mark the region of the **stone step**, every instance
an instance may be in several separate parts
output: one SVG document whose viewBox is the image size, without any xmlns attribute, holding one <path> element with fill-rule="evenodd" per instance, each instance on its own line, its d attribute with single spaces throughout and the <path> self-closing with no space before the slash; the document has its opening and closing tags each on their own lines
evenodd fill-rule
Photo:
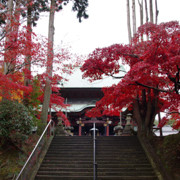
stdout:
<svg viewBox="0 0 180 180">
<path fill-rule="evenodd" d="M 131 141 L 138 141 L 137 137 L 135 136 L 96 136 L 97 141 L 98 140 L 102 140 L 106 141 L 111 140 L 119 140 L 128 142 Z"/>
<path fill-rule="evenodd" d="M 158 179 L 155 175 L 151 176 L 147 176 L 143 175 L 144 176 L 134 176 L 136 177 L 128 176 L 119 176 L 121 177 L 117 176 L 98 176 L 98 180 L 158 180 Z"/>
<path fill-rule="evenodd" d="M 61 155 L 68 154 L 81 154 L 79 153 L 84 154 L 88 154 L 93 152 L 93 150 L 89 149 L 77 150 L 75 149 L 71 150 L 67 150 L 57 149 L 55 150 L 50 150 L 49 149 L 48 154 L 56 154 L 54 155 L 59 154 L 63 154 Z"/>
<path fill-rule="evenodd" d="M 57 176 L 43 175 L 37 175 L 35 179 L 36 180 L 93 180 L 93 176 L 70 176 L 72 175 L 66 176 Z"/>
<path fill-rule="evenodd" d="M 55 167 L 53 168 L 59 167 L 68 168 L 85 167 L 83 168 L 91 167 L 93 166 L 93 162 L 91 161 L 85 161 L 76 163 L 66 164 L 60 163 L 59 161 L 57 162 L 45 162 L 40 166 L 43 167 Z M 103 164 L 98 164 L 98 168 L 115 168 L 130 169 L 128 168 L 137 169 L 147 169 L 151 168 L 152 169 L 151 165 L 146 163 L 147 164 L 125 164 L 113 163 L 112 165 L 112 161 L 111 163 L 105 164 L 101 163 Z"/>
<path fill-rule="evenodd" d="M 96 137 L 96 143 L 97 141 L 100 142 L 105 142 L 105 143 L 109 142 L 107 143 L 112 142 L 122 142 L 126 144 L 135 143 L 139 143 L 137 139 L 125 140 L 127 139 L 113 139 L 115 138 L 111 139 L 100 139 Z M 93 138 L 85 139 L 80 138 L 76 138 L 76 139 L 72 137 L 73 138 L 65 139 L 58 139 L 54 138 L 53 142 L 93 142 Z"/>
<path fill-rule="evenodd" d="M 69 146 L 81 146 L 79 147 L 84 146 L 91 146 L 92 148 L 92 143 L 82 143 L 84 142 L 80 143 L 74 142 L 75 143 L 71 142 L 67 142 L 65 143 L 54 143 L 50 145 L 53 146 L 66 146 L 64 147 Z"/>
<path fill-rule="evenodd" d="M 58 145 L 57 144 L 55 145 L 51 144 L 50 148 L 67 148 L 68 150 L 69 147 L 81 149 L 84 148 L 91 148 L 92 150 L 93 145 L 91 144 L 86 144 L 88 145 L 84 144 L 80 145 L 81 144 L 72 144 Z"/>
<path fill-rule="evenodd" d="M 104 155 L 102 156 L 106 156 L 107 154 L 107 156 L 111 155 L 116 156 L 133 156 L 131 157 L 135 156 L 137 157 L 140 156 L 145 156 L 145 154 L 141 151 L 133 151 L 135 152 L 127 151 L 117 151 L 113 152 L 109 151 L 97 151 L 96 155 L 99 156 Z M 73 149 L 75 150 L 70 151 L 72 150 L 66 150 L 68 151 L 62 150 L 50 150 L 49 149 L 48 154 L 60 155 L 64 155 L 68 154 L 66 155 L 70 154 L 68 155 L 75 154 L 89 154 L 93 153 L 93 150 L 77 150 Z"/>
<path fill-rule="evenodd" d="M 82 172 L 88 172 L 92 173 L 93 171 L 93 165 L 91 165 L 91 167 L 86 168 L 88 167 L 78 168 L 80 167 L 71 168 L 66 168 L 60 167 L 62 168 L 56 167 L 42 167 L 39 169 L 39 173 L 47 171 L 55 172 L 58 171 L 58 173 L 65 172 L 72 172 L 70 173 L 75 172 L 73 173 Z"/>
<path fill-rule="evenodd" d="M 97 156 L 96 159 L 97 162 L 102 161 L 104 162 L 106 159 L 106 161 L 110 161 L 111 160 L 113 162 L 120 161 L 124 163 L 126 161 L 130 162 L 128 163 L 135 162 L 148 162 L 148 159 L 145 157 L 139 157 L 141 158 L 135 157 L 127 157 L 119 156 L 121 157 L 116 156 L 112 156 L 113 155 L 109 156 Z M 88 156 L 81 155 L 63 156 L 64 157 L 60 156 L 52 156 L 48 155 L 47 154 L 46 159 L 53 160 L 63 161 L 68 160 L 66 161 L 79 160 L 90 160 L 94 157 L 90 155 L 91 156 L 86 155 Z"/>
<path fill-rule="evenodd" d="M 71 155 L 67 156 L 63 155 L 65 156 L 60 156 L 52 154 L 47 154 L 45 158 L 45 159 L 54 160 L 52 159 L 60 161 L 65 159 L 70 160 L 83 160 L 92 158 L 94 156 L 91 154 L 89 154 L 85 156 L 83 154 L 75 155 L 76 156 Z M 129 161 L 130 164 L 131 161 L 129 160 L 136 161 L 147 160 L 147 157 L 142 157 L 144 156 L 139 157 L 139 156 L 131 158 L 133 157 L 129 156 L 122 156 L 124 155 L 120 156 L 121 155 L 117 156 L 109 155 L 111 156 L 96 156 L 96 159 L 99 160 L 107 160 L 120 161 L 118 160 L 125 161 Z"/>
<path fill-rule="evenodd" d="M 96 154 L 96 158 L 99 157 L 118 157 L 122 158 L 121 157 L 129 158 L 133 157 L 131 158 L 136 158 L 147 157 L 143 155 L 145 154 L 139 153 L 134 154 L 128 153 L 118 153 L 120 154 L 116 153 L 118 154 L 106 153 L 102 153 L 104 154 Z M 64 152 L 50 153 L 49 152 L 45 155 L 51 157 L 62 157 L 62 159 L 65 155 L 66 157 L 70 156 L 68 157 L 77 156 L 75 155 L 80 156 L 88 156 L 92 157 L 93 156 L 93 152 L 82 152 L 84 153 L 78 152 L 80 153 L 76 152 L 68 153 Z"/>
<path fill-rule="evenodd" d="M 93 163 L 92 162 L 88 164 L 84 163 L 79 164 L 81 163 L 71 164 L 63 164 L 61 163 L 62 164 L 58 163 L 58 164 L 45 163 L 41 165 L 41 168 L 70 168 L 68 169 L 75 168 L 93 168 Z"/>
<path fill-rule="evenodd" d="M 93 155 L 87 156 L 82 156 L 76 157 L 78 156 L 71 156 L 73 157 L 69 156 L 64 157 L 66 156 L 49 156 L 48 153 L 44 159 L 44 160 L 48 160 L 63 161 L 65 160 L 70 161 L 68 160 L 73 161 L 87 161 L 92 160 L 93 162 Z"/>
<path fill-rule="evenodd" d="M 91 144 L 86 144 L 82 143 L 84 144 L 80 144 L 74 143 L 75 144 L 71 143 L 66 143 L 68 144 L 51 144 L 50 148 L 51 147 L 56 147 L 54 148 L 59 147 L 67 147 L 67 148 L 71 146 L 71 147 L 76 148 L 74 147 L 78 148 L 79 146 L 79 148 L 86 147 L 92 148 L 93 145 Z"/>
<path fill-rule="evenodd" d="M 88 156 L 92 157 L 94 155 L 92 154 L 94 153 L 90 152 L 86 151 L 88 152 L 71 152 L 73 153 L 67 152 L 48 152 L 47 156 L 50 157 L 72 157 L 76 156 L 74 157 Z M 120 153 L 113 153 L 115 154 L 109 153 L 105 153 L 105 152 L 101 154 L 96 154 L 96 158 L 99 157 L 106 157 L 125 158 L 130 159 L 128 158 L 132 159 L 135 158 L 135 159 L 139 158 L 143 158 L 145 157 L 144 154 L 138 153 L 140 154 L 132 154 L 128 153 L 130 154 L 126 153 L 128 154 Z"/>
<path fill-rule="evenodd" d="M 93 176 L 69 176 L 71 175 L 67 176 L 60 176 L 62 177 L 56 176 L 40 175 L 36 175 L 38 176 L 34 179 L 37 180 L 93 180 Z M 122 177 L 116 176 L 98 176 L 98 180 L 157 180 L 159 179 L 155 176 L 138 176 L 134 177 L 130 176 L 120 176 Z"/>
<path fill-rule="evenodd" d="M 150 163 L 146 160 L 138 161 L 139 160 L 134 160 L 130 162 L 125 160 L 121 161 L 117 160 L 113 160 L 113 162 L 110 158 L 109 160 L 105 159 L 106 160 L 98 160 L 96 161 L 98 165 L 98 166 L 106 164 L 125 165 L 130 165 L 131 167 L 131 164 L 135 164 L 139 165 L 146 164 L 148 165 Z M 69 159 L 65 160 L 67 159 L 60 160 L 52 159 L 53 160 L 47 159 L 46 158 L 43 162 L 43 163 L 60 164 L 86 164 L 88 162 L 92 163 L 94 162 L 90 159 L 83 159 L 85 160 L 81 159 L 82 160 L 76 159 Z"/>
<path fill-rule="evenodd" d="M 109 149 L 98 148 L 97 146 L 96 151 L 98 153 L 108 152 L 111 153 L 109 152 L 113 153 L 111 152 L 116 153 L 143 153 L 145 154 L 143 150 L 141 149 L 120 149 L 116 148 L 118 149 L 115 149 L 111 148 L 113 149 L 107 148 Z M 76 148 L 77 147 L 72 148 L 74 147 L 51 147 L 50 146 L 49 151 L 55 151 L 53 152 L 60 151 L 64 151 L 64 152 L 68 151 L 66 152 L 71 151 L 82 151 L 80 152 L 87 151 L 93 151 L 92 147 Z"/>
<path fill-rule="evenodd" d="M 131 148 L 136 149 L 141 149 L 141 147 L 136 145 L 137 146 L 133 145 L 135 146 L 130 145 L 132 146 L 128 145 L 128 147 L 126 144 L 126 146 L 122 144 L 111 144 L 113 145 L 109 144 L 105 145 L 106 144 L 102 144 L 98 145 L 97 143 L 96 148 L 107 148 L 122 149 L 127 149 Z M 68 144 L 51 144 L 50 148 L 51 147 L 56 147 L 54 148 L 59 147 L 71 147 L 69 146 L 75 147 L 79 147 L 79 148 L 83 147 L 87 147 L 91 148 L 94 146 L 91 144 L 86 144 L 82 143 L 84 144 L 70 143 L 66 143 Z"/>
<path fill-rule="evenodd" d="M 135 145 L 139 144 L 138 140 L 129 141 L 123 140 L 102 140 L 96 139 L 97 144 L 98 143 L 111 144 L 111 143 L 113 144 L 118 142 L 119 143 L 127 145 Z M 89 143 L 93 143 L 93 139 L 86 140 L 76 139 L 72 140 L 74 139 L 65 140 L 67 139 L 63 140 L 57 140 L 59 139 L 55 140 L 55 138 L 52 143 L 84 143 L 88 144 Z"/>
<path fill-rule="evenodd" d="M 83 143 L 92 143 L 93 141 L 93 139 L 61 139 L 63 140 L 59 139 L 55 139 L 54 138 L 53 143 L 65 143 L 69 142 L 76 143 L 74 142 Z"/>
<path fill-rule="evenodd" d="M 127 143 L 132 142 L 138 142 L 139 143 L 138 139 L 137 138 L 137 137 L 130 138 L 128 137 L 129 138 L 119 137 L 115 137 L 111 136 L 113 137 L 109 137 L 105 136 L 107 137 L 96 137 L 97 142 L 98 141 L 100 141 L 104 142 L 102 141 L 106 142 L 115 141 L 119 141 Z"/>
<path fill-rule="evenodd" d="M 93 137 L 90 136 L 55 136 L 54 139 L 89 139 Z"/>
<path fill-rule="evenodd" d="M 140 148 L 135 148 L 129 147 L 125 148 L 119 147 L 114 148 L 109 146 L 107 148 L 106 146 L 100 147 L 99 148 L 97 145 L 96 150 L 101 151 L 114 151 L 131 152 L 138 151 L 145 152 Z M 93 150 L 92 146 L 81 146 L 83 147 L 67 145 L 65 146 L 53 146 L 49 147 L 49 150 L 57 150 L 55 149 L 62 150 L 60 149 L 69 150 L 73 150 L 77 149 L 78 150 L 89 149 Z"/>
<path fill-rule="evenodd" d="M 93 168 L 92 171 L 84 171 L 84 169 L 80 170 L 82 171 L 78 170 L 80 171 L 73 171 L 69 172 L 69 171 L 41 171 L 41 169 L 38 173 L 38 175 L 48 175 L 65 176 L 69 176 L 67 175 L 71 174 L 71 176 L 92 176 L 93 174 Z M 103 171 L 103 172 L 98 171 L 97 175 L 100 176 L 126 176 L 128 173 L 128 176 L 153 176 L 155 175 L 153 171 L 148 172 L 144 171 L 136 172 L 132 171 L 122 172 L 117 171 L 111 172 L 110 171 L 106 172 Z"/>
<path fill-rule="evenodd" d="M 107 140 L 109 139 L 105 140 L 107 139 L 102 140 L 97 138 L 96 141 L 96 142 L 101 143 L 105 143 L 105 144 L 109 143 L 113 143 L 117 142 L 125 144 L 139 144 L 138 140 L 137 139 L 135 140 L 136 139 L 132 140 L 127 140 L 115 139 Z"/>
<path fill-rule="evenodd" d="M 47 163 L 48 164 L 54 165 L 52 164 L 56 165 L 60 165 L 58 164 L 62 165 L 62 164 L 70 166 L 70 165 L 75 164 L 73 165 L 78 164 L 86 164 L 84 165 L 89 164 L 93 164 L 93 160 L 92 159 L 88 160 L 74 160 L 64 161 L 66 160 L 62 161 L 54 160 L 44 159 L 43 162 L 42 166 L 43 165 Z"/>
<path fill-rule="evenodd" d="M 50 171 L 67 172 L 76 172 L 80 171 L 87 172 L 92 172 L 93 170 L 93 165 L 92 165 L 88 167 L 77 167 L 71 168 L 61 166 L 63 167 L 41 167 L 39 171 L 39 172 L 44 171 Z M 153 171 L 151 167 L 147 168 L 143 167 L 145 168 L 135 168 L 137 167 L 131 168 L 120 168 L 116 167 L 112 168 L 113 167 L 109 168 L 100 168 L 99 165 L 97 169 L 99 173 L 100 172 L 119 172 L 124 173 L 129 171 L 134 172 L 144 173 L 145 172 L 150 172 L 152 173 Z"/>
<path fill-rule="evenodd" d="M 51 148 L 47 151 L 49 152 L 56 153 L 60 152 L 63 153 L 68 152 L 66 153 L 73 152 L 91 152 L 93 151 L 92 147 L 91 149 L 85 148 L 87 149 L 83 148 L 85 149 L 68 149 L 62 148 L 64 149 L 60 148 L 56 148 L 56 149 Z"/>
</svg>

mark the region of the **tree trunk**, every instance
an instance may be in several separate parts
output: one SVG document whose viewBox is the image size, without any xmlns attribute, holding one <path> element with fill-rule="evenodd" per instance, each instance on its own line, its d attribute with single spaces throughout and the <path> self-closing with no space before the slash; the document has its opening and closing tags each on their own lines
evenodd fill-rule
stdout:
<svg viewBox="0 0 180 180">
<path fill-rule="evenodd" d="M 141 0 L 141 2 L 138 0 L 139 5 L 140 9 L 140 26 L 143 25 L 143 0 Z"/>
<path fill-rule="evenodd" d="M 160 125 L 161 122 L 161 115 L 159 111 L 158 116 L 158 121 Z M 163 136 L 162 129 L 161 127 L 160 129 L 160 137 L 162 137 Z"/>
<path fill-rule="evenodd" d="M 158 16 L 159 12 L 157 2 L 157 0 L 155 0 L 155 12 L 156 10 L 155 19 L 155 24 L 157 24 L 158 20 Z"/>
<path fill-rule="evenodd" d="M 158 103 L 158 96 L 157 92 L 153 92 L 154 94 L 153 99 L 151 96 L 151 92 L 150 88 L 147 92 L 144 88 L 144 90 L 142 90 L 142 99 L 138 99 L 140 98 L 138 96 L 136 100 L 135 99 L 133 110 L 133 117 L 136 121 L 138 126 L 138 133 L 142 136 L 148 136 L 152 134 L 152 129 L 156 114 L 157 114 L 158 110 L 157 101 Z"/>
<path fill-rule="evenodd" d="M 137 94 L 137 97 L 134 102 L 133 105 L 133 120 L 134 118 L 137 123 L 138 127 L 138 132 L 141 132 L 143 128 L 142 122 L 143 122 L 140 111 L 140 108 L 139 97 Z"/>
<path fill-rule="evenodd" d="M 9 47 L 10 35 L 9 35 L 12 31 L 12 25 L 11 21 L 12 23 L 13 7 L 13 0 L 8 0 L 7 5 L 7 14 L 6 29 L 5 48 L 4 46 L 5 51 L 4 55 L 3 70 L 4 75 L 7 75 L 9 71 L 9 67 L 10 65 L 9 61 L 9 57 L 8 57 L 10 52 Z M 2 90 L 3 97 L 2 100 L 4 100 L 9 96 L 9 92 L 8 92 L 4 90 Z"/>
<path fill-rule="evenodd" d="M 146 102 L 147 106 L 147 110 L 145 114 L 145 124 L 146 134 L 149 135 L 152 128 L 151 127 L 151 121 L 155 122 L 154 121 L 153 119 L 152 121 L 153 115 L 154 111 L 153 113 L 153 107 L 154 105 L 151 99 L 151 97 L 150 92 L 151 92 L 149 88 L 148 90 L 148 101 Z"/>
<path fill-rule="evenodd" d="M 154 1 L 150 0 L 149 4 L 150 2 L 149 6 L 151 7 L 149 7 L 150 11 L 150 22 L 154 23 L 153 16 L 153 2 Z"/>
<path fill-rule="evenodd" d="M 17 54 L 14 50 L 14 53 L 11 53 L 11 46 L 15 46 L 13 45 L 17 43 L 17 41 L 19 28 L 20 22 L 19 24 L 20 16 L 20 1 L 18 0 L 16 1 L 15 8 L 14 7 L 13 0 L 9 0 L 7 6 L 7 14 L 6 31 L 5 49 L 4 62 L 4 74 L 8 74 L 14 72 L 14 61 L 16 60 Z M 13 36 L 12 34 L 13 32 Z"/>
<path fill-rule="evenodd" d="M 145 6 L 146 18 L 146 24 L 149 20 L 148 13 L 147 3 L 147 0 L 145 0 Z"/>
<path fill-rule="evenodd" d="M 47 69 L 46 69 L 48 77 L 47 75 L 47 77 L 44 92 L 44 98 L 43 102 L 41 118 L 42 122 L 46 124 L 47 122 L 48 112 L 50 101 L 51 91 L 52 93 L 51 85 L 51 81 L 53 66 L 53 56 L 54 52 L 53 52 L 54 34 L 54 25 L 55 7 L 55 0 L 51 0 L 51 4 L 49 20 L 49 25 L 48 42 L 48 47 L 47 64 Z"/>
<path fill-rule="evenodd" d="M 12 25 L 11 21 L 12 23 L 13 8 L 13 0 L 8 0 L 7 5 L 7 17 L 6 28 L 7 34 L 11 33 L 12 31 Z M 7 74 L 8 73 L 8 69 L 9 63 L 8 64 L 7 56 L 9 49 L 7 46 L 8 43 L 10 39 L 9 40 L 9 36 L 7 36 L 5 42 L 5 52 L 6 50 L 4 57 L 4 64 L 3 66 L 4 74 Z"/>
<path fill-rule="evenodd" d="M 15 38 L 17 38 L 20 24 L 19 20 L 20 22 L 20 0 L 17 0 L 16 2 L 14 15 L 14 19 L 15 25 L 13 27 L 13 31 L 17 32 L 16 33 Z M 16 42 L 16 39 L 15 40 Z"/>
<path fill-rule="evenodd" d="M 30 42 L 32 41 L 32 36 L 31 38 L 32 34 L 32 9 L 30 5 L 29 4 L 31 0 L 26 1 L 28 2 L 27 13 L 27 41 Z M 26 63 L 25 61 L 26 67 L 25 67 L 30 73 L 31 69 L 31 49 L 29 46 L 28 49 L 29 47 L 28 52 L 26 56 Z M 25 74 L 24 84 L 27 86 L 30 84 L 30 81 L 28 77 L 28 74 Z"/>
<path fill-rule="evenodd" d="M 17 42 L 19 30 L 20 22 L 20 0 L 17 0 L 15 5 L 14 12 L 12 11 L 13 20 L 12 20 L 13 22 L 11 23 L 13 23 L 11 28 L 13 33 L 13 36 L 11 36 L 11 42 L 12 40 L 15 45 Z M 8 69 L 9 73 L 13 73 L 15 68 L 15 64 L 13 63 L 11 64 L 9 64 L 9 68 Z M 16 52 L 12 54 L 11 55 L 11 62 L 16 61 L 17 56 L 17 52 Z M 10 49 L 11 51 L 11 46 Z"/>
<path fill-rule="evenodd" d="M 29 86 L 30 85 L 30 81 L 29 77 L 31 74 L 31 47 L 28 46 L 27 52 L 25 60 L 25 69 L 26 69 L 24 77 L 24 84 L 25 86 Z M 32 8 L 30 4 L 31 0 L 27 0 L 27 5 L 28 3 L 27 8 L 27 43 L 28 41 L 29 45 L 32 40 Z M 29 103 L 28 96 L 25 92 L 24 94 L 24 98 L 23 102 L 25 106 L 28 106 Z"/>
<path fill-rule="evenodd" d="M 131 29 L 130 16 L 130 11 L 129 0 L 127 0 L 127 23 L 128 33 L 129 43 L 130 43 L 132 38 Z"/>
<path fill-rule="evenodd" d="M 12 18 L 13 10 L 13 0 L 8 0 L 7 5 L 7 27 L 8 25 L 10 30 L 11 28 L 11 24 L 12 20 L 13 16 Z"/>
<path fill-rule="evenodd" d="M 135 4 L 135 0 L 132 0 L 132 12 L 133 26 L 133 37 L 135 35 L 136 31 L 136 11 Z"/>
</svg>

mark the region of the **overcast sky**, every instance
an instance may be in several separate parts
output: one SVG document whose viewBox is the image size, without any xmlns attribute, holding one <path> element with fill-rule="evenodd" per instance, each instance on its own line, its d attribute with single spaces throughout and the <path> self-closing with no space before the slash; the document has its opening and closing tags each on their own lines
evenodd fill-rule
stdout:
<svg viewBox="0 0 180 180">
<path fill-rule="evenodd" d="M 76 13 L 71 11 L 72 5 L 65 6 L 61 12 L 56 13 L 55 22 L 55 44 L 62 46 L 72 46 L 72 53 L 83 54 L 87 54 L 93 51 L 95 48 L 108 46 L 117 43 L 121 43 L 125 44 L 128 43 L 128 39 L 126 17 L 126 0 L 89 0 L 89 5 L 88 9 L 89 19 L 83 19 L 82 23 L 79 23 L 76 17 Z M 180 5 L 180 0 L 158 0 L 158 4 L 159 12 L 158 22 L 167 22 L 172 20 L 176 20 L 180 21 L 180 13 L 179 9 Z M 47 37 L 48 33 L 48 14 L 42 14 L 37 26 L 35 29 L 36 33 Z M 140 9 L 136 9 L 137 12 Z M 137 16 L 137 20 L 140 18 Z"/>
</svg>

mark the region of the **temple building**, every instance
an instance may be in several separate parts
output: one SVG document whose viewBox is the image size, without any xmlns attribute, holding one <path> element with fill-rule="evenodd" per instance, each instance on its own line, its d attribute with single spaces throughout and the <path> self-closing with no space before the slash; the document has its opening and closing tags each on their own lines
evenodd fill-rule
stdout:
<svg viewBox="0 0 180 180">
<path fill-rule="evenodd" d="M 93 122 L 91 118 L 86 117 L 86 112 L 95 106 L 96 102 L 100 100 L 103 96 L 102 87 L 108 87 L 119 82 L 119 79 L 114 79 L 111 77 L 106 77 L 101 80 L 96 80 L 98 81 L 91 82 L 86 79 L 82 79 L 82 73 L 79 67 L 75 67 L 73 74 L 69 75 L 65 77 L 69 81 L 60 82 L 62 83 L 58 86 L 62 89 L 60 91 L 61 95 L 65 100 L 65 104 L 71 105 L 66 109 L 62 110 L 69 120 L 73 128 L 72 133 L 77 136 L 89 135 L 91 134 L 91 130 L 93 126 Z M 98 131 L 98 135 L 103 136 L 115 135 L 115 129 L 119 126 L 123 126 L 123 134 L 126 134 L 125 130 L 128 128 L 127 123 L 127 116 L 130 112 L 124 108 L 119 116 L 108 116 L 110 117 L 105 116 L 95 119 L 96 127 Z M 170 130 L 164 127 L 163 129 L 163 135 L 167 135 L 177 133 L 179 132 L 171 129 Z M 131 125 L 134 131 L 137 131 L 137 126 L 134 121 L 131 120 Z M 52 113 L 53 120 L 57 122 L 56 112 L 52 110 L 51 115 Z M 154 133 L 158 136 L 160 136 L 159 130 L 154 130 Z M 124 74 L 120 74 L 121 77 Z M 156 129 L 158 128 L 153 128 Z"/>
<path fill-rule="evenodd" d="M 67 75 L 66 79 L 70 79 L 60 84 L 60 88 L 61 88 L 60 92 L 62 96 L 65 100 L 65 103 L 70 105 L 68 108 L 63 110 L 70 122 L 72 127 L 74 128 L 72 131 L 74 135 L 90 135 L 91 131 L 89 130 L 93 127 L 93 123 L 92 120 L 85 115 L 87 110 L 91 109 L 91 108 L 95 107 L 96 102 L 102 98 L 103 96 L 103 92 L 101 91 L 102 87 L 107 87 L 112 85 L 113 84 L 117 84 L 119 81 L 119 79 L 114 79 L 111 77 L 105 77 L 104 79 L 92 82 L 90 82 L 86 79 L 82 79 L 82 73 L 79 67 L 77 67 L 72 75 Z M 98 130 L 98 135 L 113 135 L 114 133 L 113 129 L 118 123 L 120 119 L 119 115 L 118 117 L 101 117 L 96 119 L 96 127 Z M 122 121 L 126 120 L 124 118 L 122 113 Z"/>
</svg>

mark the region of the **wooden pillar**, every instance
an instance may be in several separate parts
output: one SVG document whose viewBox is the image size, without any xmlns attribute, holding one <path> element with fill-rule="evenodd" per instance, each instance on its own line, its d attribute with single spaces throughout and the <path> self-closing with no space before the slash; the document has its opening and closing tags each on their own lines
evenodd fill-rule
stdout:
<svg viewBox="0 0 180 180">
<path fill-rule="evenodd" d="M 82 134 L 81 131 L 82 133 L 82 127 L 80 123 L 79 125 L 79 136 L 83 135 Z"/>
<path fill-rule="evenodd" d="M 106 128 L 106 136 L 109 136 L 109 125 L 107 125 Z"/>
</svg>

